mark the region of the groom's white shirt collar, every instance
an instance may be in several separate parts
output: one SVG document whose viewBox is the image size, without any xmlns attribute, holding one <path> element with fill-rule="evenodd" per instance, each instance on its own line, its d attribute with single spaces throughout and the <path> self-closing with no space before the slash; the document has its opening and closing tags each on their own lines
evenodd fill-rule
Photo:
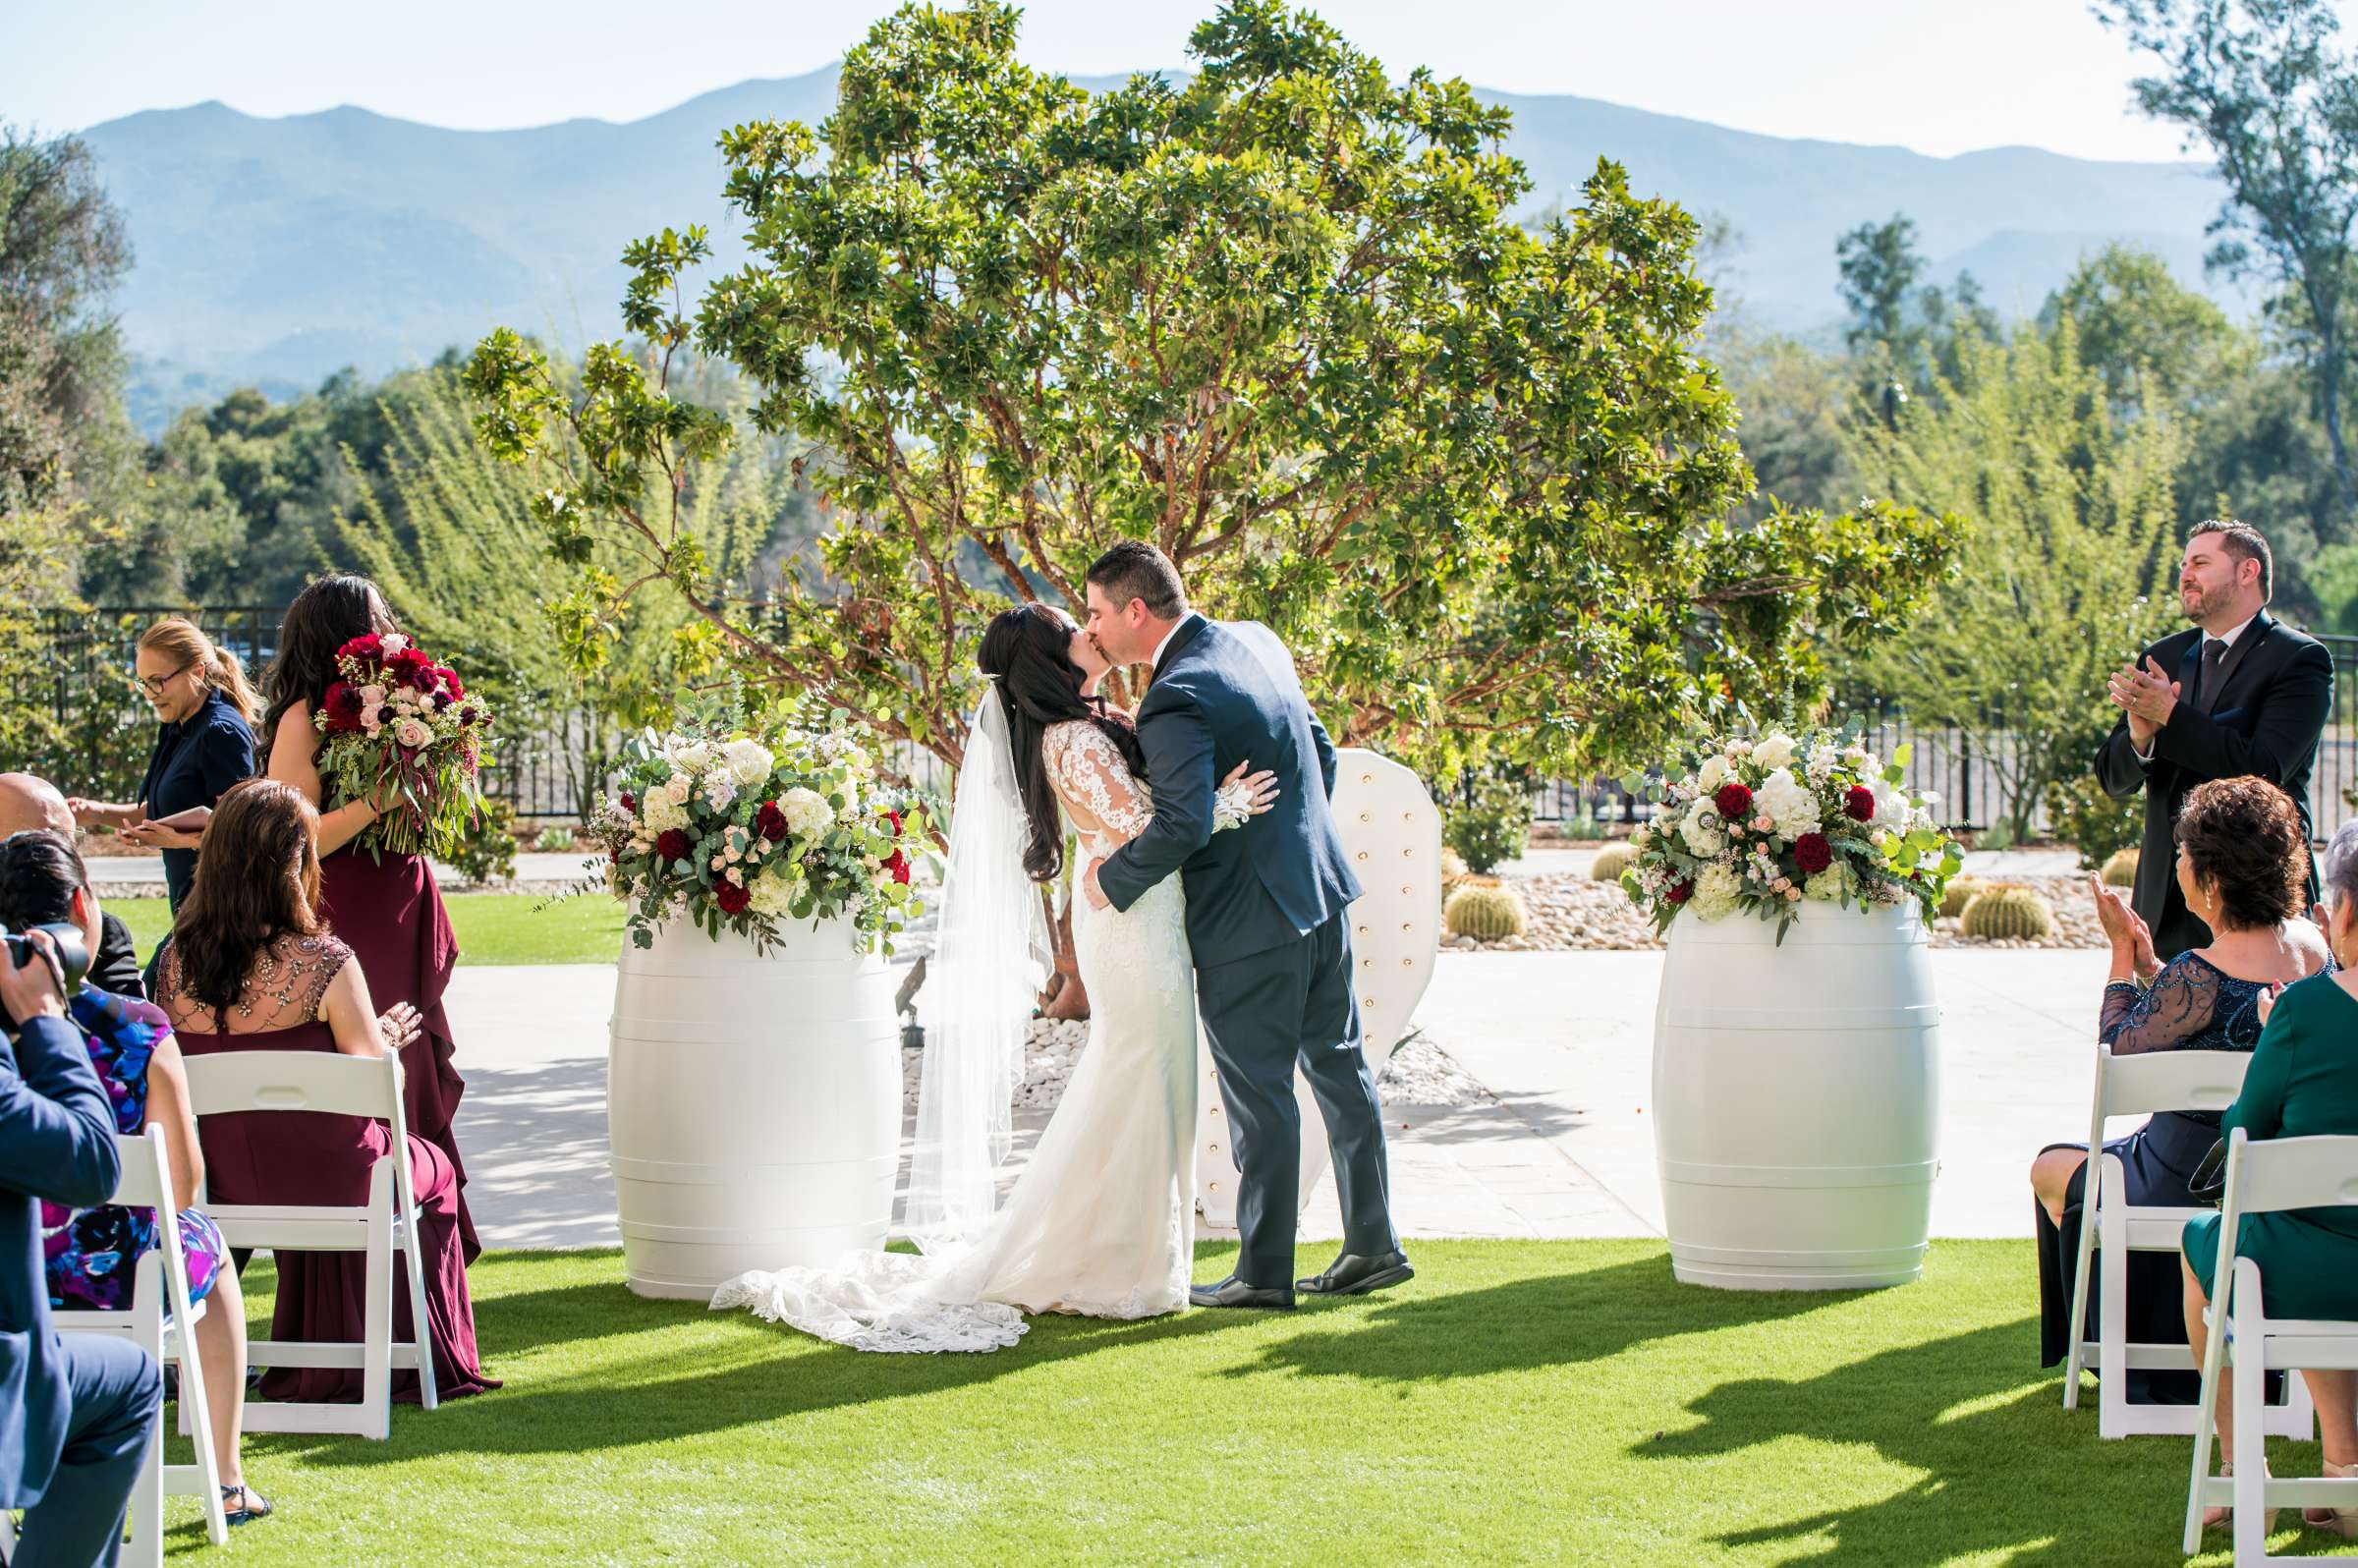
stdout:
<svg viewBox="0 0 2358 1568">
<path fill-rule="evenodd" d="M 1158 670 L 1165 650 L 1171 642 L 1193 617 L 1194 612 L 1190 611 L 1188 615 L 1183 615 L 1163 637 L 1157 644 L 1149 662 L 1150 671 Z"/>
</svg>

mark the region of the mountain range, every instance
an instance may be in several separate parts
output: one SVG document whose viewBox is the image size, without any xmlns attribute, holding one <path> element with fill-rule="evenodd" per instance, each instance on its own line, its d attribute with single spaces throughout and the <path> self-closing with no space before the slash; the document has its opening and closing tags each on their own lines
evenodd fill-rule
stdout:
<svg viewBox="0 0 2358 1568">
<path fill-rule="evenodd" d="M 570 346 L 616 333 L 624 243 L 666 226 L 709 225 L 720 268 L 741 258 L 714 140 L 723 127 L 763 117 L 820 122 L 835 103 L 836 69 L 740 84 L 627 125 L 587 119 L 515 131 L 450 131 L 348 107 L 277 119 L 253 118 L 216 102 L 135 114 L 83 132 L 130 230 L 137 260 L 116 301 L 140 369 L 136 408 L 145 425 L 239 383 L 292 392 L 350 364 L 370 375 L 430 359 L 504 322 Z M 1914 220 L 1936 281 L 1970 267 L 2000 311 L 2030 313 L 2086 252 L 2117 239 L 2158 251 L 2188 285 L 2202 286 L 2203 227 L 2218 210 L 2222 190 L 2204 165 L 2087 161 L 2019 146 L 1937 159 L 1900 148 L 1768 137 L 1574 96 L 1484 93 L 1514 110 L 1511 149 L 1533 174 L 1532 208 L 1570 202 L 1601 153 L 1627 166 L 1634 187 L 1728 219 L 1736 235 L 1720 282 L 1755 320 L 1795 331 L 1824 326 L 1837 314 L 1835 242 L 1844 230 L 1902 211 Z"/>
</svg>

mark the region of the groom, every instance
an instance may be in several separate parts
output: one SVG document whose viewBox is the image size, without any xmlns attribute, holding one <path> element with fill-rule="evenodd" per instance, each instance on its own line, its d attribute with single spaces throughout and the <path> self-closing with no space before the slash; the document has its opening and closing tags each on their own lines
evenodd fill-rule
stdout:
<svg viewBox="0 0 2358 1568">
<path fill-rule="evenodd" d="M 1093 907 L 1126 909 L 1174 871 L 1182 873 L 1199 998 L 1228 1118 L 1233 1158 L 1242 1177 L 1235 1205 L 1242 1252 L 1234 1274 L 1190 1292 L 1194 1306 L 1292 1309 L 1296 1291 L 1332 1297 L 1379 1290 L 1413 1277 L 1388 1216 L 1386 1157 L 1375 1087 L 1362 1049 L 1346 906 L 1360 894 L 1329 812 L 1336 753 L 1299 689 L 1291 657 L 1271 632 L 1257 623 L 1217 623 L 1190 611 L 1177 569 L 1152 546 L 1126 540 L 1104 553 L 1087 573 L 1088 632 L 1114 664 L 1151 663 L 1152 679 L 1136 715 L 1154 808 L 1150 826 L 1122 849 L 1087 868 L 1083 890 Z M 1297 1062 L 1308 1077 L 1327 1127 L 1344 1224 L 1343 1252 L 1324 1273 L 1290 1284 L 1298 1208 L 1300 1116 L 1293 1083 Z M 1232 832 L 1211 831 L 1216 779 L 1244 760 L 1275 772 L 1282 792 L 1272 810 Z"/>
</svg>

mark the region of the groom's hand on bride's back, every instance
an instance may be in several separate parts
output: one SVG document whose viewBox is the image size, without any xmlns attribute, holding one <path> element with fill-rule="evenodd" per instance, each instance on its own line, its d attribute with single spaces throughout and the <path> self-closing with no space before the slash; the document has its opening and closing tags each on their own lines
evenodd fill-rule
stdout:
<svg viewBox="0 0 2358 1568">
<path fill-rule="evenodd" d="M 1103 858 L 1091 861 L 1085 871 L 1082 883 L 1083 893 L 1093 910 L 1103 911 L 1110 908 L 1110 900 L 1099 884 L 1099 868 L 1103 864 Z"/>
</svg>

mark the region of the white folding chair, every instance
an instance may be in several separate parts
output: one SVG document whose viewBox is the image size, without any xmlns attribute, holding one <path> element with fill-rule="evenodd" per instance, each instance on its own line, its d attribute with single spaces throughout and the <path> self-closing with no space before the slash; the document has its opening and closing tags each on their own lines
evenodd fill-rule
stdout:
<svg viewBox="0 0 2358 1568">
<path fill-rule="evenodd" d="M 154 1208 L 159 1244 L 137 1260 L 130 1311 L 58 1311 L 52 1316 L 59 1331 L 121 1336 L 135 1341 L 162 1366 L 179 1365 L 179 1399 L 193 1428 L 196 1460 L 188 1466 L 163 1463 L 165 1435 L 161 1422 L 130 1502 L 131 1545 L 121 1560 L 131 1568 L 159 1568 L 163 1560 L 162 1498 L 168 1494 L 198 1497 L 210 1539 L 216 1546 L 228 1540 L 217 1461 L 212 1445 L 203 1373 L 194 1330 L 207 1304 L 192 1301 L 162 1128 L 150 1125 L 141 1138 L 120 1137 L 121 1175 L 111 1204 Z"/>
<path fill-rule="evenodd" d="M 2115 1056 L 2101 1044 L 2098 1048 L 2082 1213 L 2074 1270 L 2070 1323 L 2071 1342 L 2063 1387 L 2064 1409 L 2078 1409 L 2082 1368 L 2093 1365 L 2099 1379 L 2101 1438 L 2115 1439 L 2135 1434 L 2190 1435 L 2197 1428 L 2198 1410 L 2184 1405 L 2131 1404 L 2127 1397 L 2127 1372 L 2133 1370 L 2183 1371 L 2189 1366 L 2184 1343 L 2132 1343 L 2127 1340 L 2128 1260 L 2133 1251 L 2178 1255 L 2184 1223 L 2209 1209 L 2179 1206 L 2138 1205 L 2127 1203 L 2124 1167 L 2118 1156 L 2102 1152 L 2107 1119 L 2171 1110 L 2222 1110 L 2236 1099 L 2251 1055 L 2236 1051 L 2162 1051 Z M 2288 1378 L 2284 1402 L 2267 1407 L 2267 1435 L 2306 1438 L 2314 1431 L 2315 1418 L 2305 1387 Z M 2102 1249 L 2100 1334 L 2094 1342 L 2084 1338 L 2092 1253 Z"/>
<path fill-rule="evenodd" d="M 248 1405 L 246 1427 L 256 1431 L 356 1434 L 380 1440 L 390 1434 L 391 1373 L 398 1369 L 418 1372 L 422 1409 L 433 1410 L 436 1400 L 413 1175 L 409 1161 L 398 1056 L 359 1057 L 325 1052 L 254 1050 L 190 1056 L 185 1063 L 193 1106 L 198 1117 L 232 1112 L 298 1111 L 366 1116 L 390 1125 L 391 1154 L 374 1165 L 365 1202 L 359 1206 L 206 1204 L 206 1208 L 231 1246 L 283 1251 L 365 1252 L 365 1334 L 361 1343 L 253 1340 L 248 1358 L 256 1367 L 362 1370 L 364 1394 L 359 1404 L 260 1401 Z M 394 1254 L 405 1250 L 414 1336 L 398 1344 L 392 1338 Z"/>
<path fill-rule="evenodd" d="M 2274 1318 L 2265 1314 L 2262 1274 L 2255 1260 L 2235 1255 L 2241 1218 L 2248 1214 L 2358 1204 L 2358 1137 L 2307 1137 L 2254 1142 L 2239 1128 L 2231 1134 L 2203 1373 L 2201 1412 L 2212 1411 L 2223 1367 L 2229 1370 L 2234 1427 L 2231 1478 L 2209 1476 L 2214 1424 L 2205 1418 L 2196 1428 L 2183 1544 L 2188 1555 L 2200 1550 L 2204 1508 L 2222 1504 L 2232 1506 L 2233 1562 L 2240 1565 L 2294 1561 L 2266 1555 L 2266 1509 L 2287 1507 L 2358 1507 L 2358 1478 L 2269 1479 L 2265 1473 L 2262 1398 L 2267 1372 L 2282 1371 L 2290 1382 L 2298 1369 L 2358 1370 L 2358 1320 Z M 2232 1279 L 2225 1312 L 2221 1308 L 2224 1281 Z"/>
</svg>

